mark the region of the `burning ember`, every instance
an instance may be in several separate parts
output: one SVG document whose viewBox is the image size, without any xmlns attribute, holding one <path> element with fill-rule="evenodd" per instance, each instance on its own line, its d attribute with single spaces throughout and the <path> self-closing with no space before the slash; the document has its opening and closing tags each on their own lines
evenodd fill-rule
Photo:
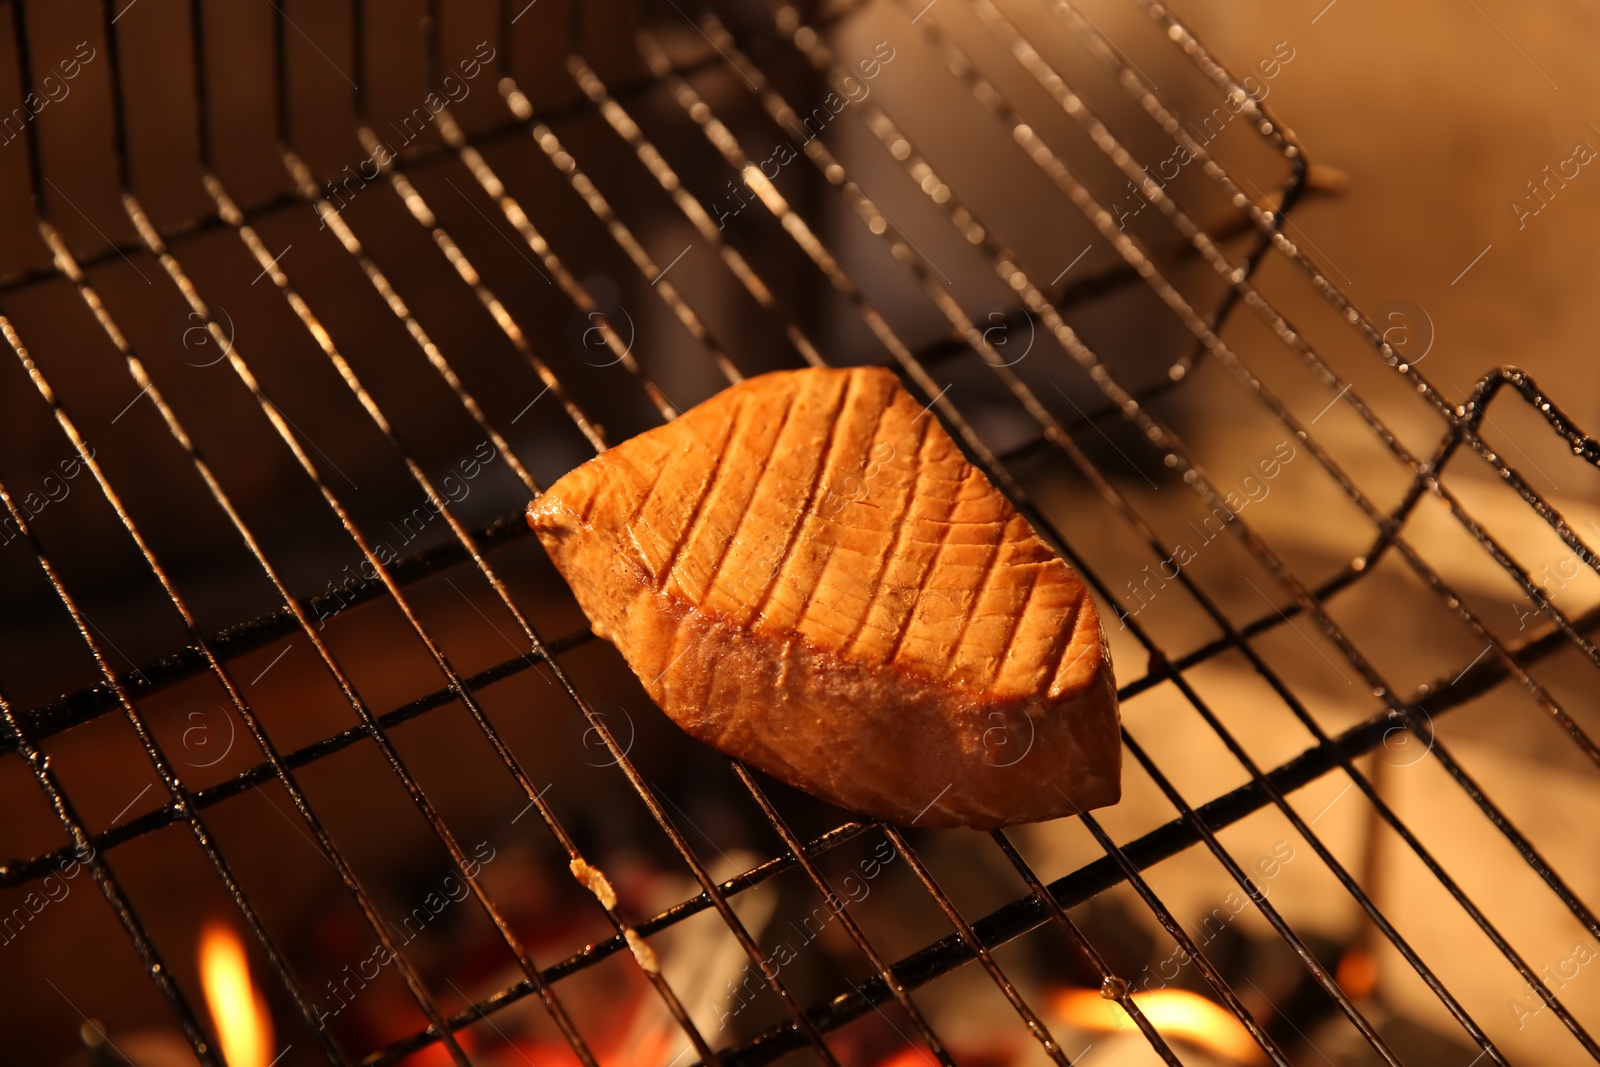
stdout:
<svg viewBox="0 0 1600 1067">
<path fill-rule="evenodd" d="M 1376 957 L 1369 951 L 1362 948 L 1353 948 L 1341 957 L 1336 970 L 1336 982 L 1352 999 L 1359 1000 L 1371 996 L 1377 985 L 1378 977 L 1378 967 Z"/>
<path fill-rule="evenodd" d="M 1133 993 L 1133 999 L 1156 1030 L 1168 1040 L 1180 1040 L 1234 1063 L 1257 1064 L 1263 1061 L 1260 1047 L 1240 1020 L 1225 1008 L 1202 996 L 1185 990 L 1166 988 Z M 1123 1031 L 1137 1032 L 1136 1022 L 1118 1003 L 1104 998 L 1096 991 L 1074 989 L 1060 992 L 1051 998 L 1050 1005 L 1060 1017 L 1080 1029 L 1107 1033 Z"/>
<path fill-rule="evenodd" d="M 252 982 L 242 941 L 230 926 L 220 921 L 210 921 L 203 928 L 199 945 L 199 961 L 205 998 L 211 1015 L 222 1055 L 229 1067 L 268 1067 L 273 1041 L 271 1022 L 264 999 Z"/>
</svg>

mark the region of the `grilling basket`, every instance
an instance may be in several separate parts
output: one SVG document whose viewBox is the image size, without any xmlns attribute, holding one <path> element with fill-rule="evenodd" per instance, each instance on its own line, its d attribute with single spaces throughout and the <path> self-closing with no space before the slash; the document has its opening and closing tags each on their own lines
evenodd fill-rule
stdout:
<svg viewBox="0 0 1600 1067">
<path fill-rule="evenodd" d="M 1503 368 L 1461 389 L 1428 379 L 1432 324 L 1417 304 L 1363 308 L 1291 217 L 1303 201 L 1341 189 L 1265 102 L 1294 45 L 1230 67 L 1157 0 L 594 1 L 8 0 L 0 4 L 0 811 L 0 1061 L 22 1064 L 705 1065 L 1582 1063 L 1598 1059 L 1596 788 L 1594 523 L 1544 475 L 1590 485 L 1600 449 L 1527 374 Z M 933 428 L 1080 578 L 1115 666 L 1120 802 L 994 830 L 950 828 L 910 799 L 891 823 L 833 806 L 680 731 L 584 613 L 526 521 L 525 508 L 575 467 L 760 374 L 868 366 L 922 434 Z M 972 757 L 1036 790 L 1053 774 L 1029 716 L 997 716 Z M 876 472 L 832 494 L 867 500 Z"/>
</svg>

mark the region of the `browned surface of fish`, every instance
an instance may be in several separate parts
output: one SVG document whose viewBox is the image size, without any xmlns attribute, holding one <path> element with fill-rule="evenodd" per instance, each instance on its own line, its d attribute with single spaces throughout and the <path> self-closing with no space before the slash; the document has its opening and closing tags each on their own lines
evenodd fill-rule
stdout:
<svg viewBox="0 0 1600 1067">
<path fill-rule="evenodd" d="M 834 804 L 900 823 L 988 828 L 1055 817 L 1117 802 L 1120 791 L 1120 744 L 1113 673 L 1094 604 L 1080 580 L 960 451 L 939 423 L 883 368 L 778 371 L 737 384 L 667 424 L 628 440 L 569 472 L 529 507 L 529 520 L 600 636 L 615 644 L 658 704 L 689 734 Z"/>
</svg>

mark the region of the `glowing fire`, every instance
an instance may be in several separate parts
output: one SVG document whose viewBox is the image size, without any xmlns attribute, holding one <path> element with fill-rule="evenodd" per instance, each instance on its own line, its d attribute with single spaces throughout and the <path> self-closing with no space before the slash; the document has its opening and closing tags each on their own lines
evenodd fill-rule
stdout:
<svg viewBox="0 0 1600 1067">
<path fill-rule="evenodd" d="M 1255 1064 L 1263 1062 L 1262 1050 L 1243 1023 L 1227 1009 L 1204 997 L 1188 991 L 1168 988 L 1134 993 L 1132 998 L 1156 1030 L 1165 1037 L 1180 1039 L 1238 1063 Z M 1106 1032 L 1136 1029 L 1136 1023 L 1118 1003 L 1090 990 L 1065 990 L 1051 998 L 1051 1005 L 1063 1019 L 1082 1029 Z"/>
<path fill-rule="evenodd" d="M 1339 961 L 1336 973 L 1336 982 L 1351 997 L 1358 1000 L 1370 997 L 1376 988 L 1378 980 L 1378 966 L 1376 958 L 1372 953 L 1362 948 L 1352 948 Z"/>
<path fill-rule="evenodd" d="M 199 960 L 205 997 L 218 1037 L 221 1053 L 229 1067 L 268 1067 L 273 1040 L 270 1018 L 263 998 L 251 980 L 243 943 L 230 926 L 211 920 L 202 930 L 199 947 Z"/>
</svg>

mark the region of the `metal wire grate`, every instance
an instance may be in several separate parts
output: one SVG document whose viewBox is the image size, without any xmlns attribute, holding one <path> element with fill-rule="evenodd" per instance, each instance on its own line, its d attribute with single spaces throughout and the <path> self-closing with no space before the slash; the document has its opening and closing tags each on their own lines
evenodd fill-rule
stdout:
<svg viewBox="0 0 1600 1067">
<path fill-rule="evenodd" d="M 1281 817 L 1486 1061 L 1509 1062 L 1501 1043 L 1380 905 L 1364 878 L 1289 800 L 1298 789 L 1340 775 L 1590 1058 L 1600 1054 L 1578 1011 L 1397 811 L 1362 756 L 1411 737 L 1544 884 L 1537 908 L 1567 912 L 1589 938 L 1600 923 L 1534 831 L 1500 804 L 1434 730 L 1438 718 L 1512 681 L 1592 765 L 1600 760 L 1583 712 L 1531 671 L 1564 652 L 1600 667 L 1591 635 L 1600 613 L 1569 614 L 1444 474 L 1464 445 L 1583 566 L 1600 573 L 1590 546 L 1481 432 L 1491 400 L 1509 386 L 1584 465 L 1600 463 L 1600 449 L 1519 371 L 1499 370 L 1452 403 L 1329 278 L 1284 225 L 1311 176 L 1304 152 L 1283 125 L 1159 2 L 1136 0 L 1126 7 L 1240 118 L 1256 162 L 1225 167 L 1198 128 L 1075 3 L 871 6 L 904 48 L 976 107 L 1051 199 L 1034 209 L 1073 219 L 1104 254 L 1062 288 L 1008 232 L 919 116 L 849 87 L 862 71 L 837 55 L 827 32 L 866 9 L 807 12 L 787 4 L 718 14 L 670 5 L 616 31 L 576 6 L 558 47 L 517 25 L 529 8 L 501 2 L 488 24 L 497 85 L 466 109 L 440 108 L 426 138 L 393 153 L 367 94 L 379 64 L 377 12 L 357 0 L 337 33 L 291 6 L 270 12 L 276 188 L 235 199 L 216 153 L 216 4 L 99 5 L 116 193 L 127 235 L 108 235 L 63 192 L 38 121 L 22 130 L 35 221 L 49 263 L 15 262 L 0 292 L 0 328 L 36 398 L 77 455 L 183 628 L 182 648 L 127 670 L 16 485 L 0 487 L 10 521 L 91 656 L 100 681 L 24 708 L 0 696 L 0 757 L 20 757 L 49 801 L 69 843 L 0 866 L 0 887 L 25 887 L 81 856 L 201 1062 L 221 1062 L 205 1023 L 114 868 L 119 849 L 170 827 L 187 828 L 328 1061 L 388 1064 L 433 1044 L 467 1064 L 459 1032 L 533 996 L 585 1066 L 601 1060 L 571 1013 L 570 979 L 628 951 L 701 1062 L 757 1065 L 799 1049 L 838 1064 L 829 1035 L 892 1001 L 939 1063 L 958 1062 L 917 990 L 975 960 L 1050 1061 L 1077 1061 L 999 948 L 1049 924 L 1165 1063 L 1181 1060 L 1074 909 L 1125 882 L 1271 1062 L 1289 1063 L 1280 1035 L 1204 951 L 1145 872 L 1200 845 L 1379 1060 L 1402 1062 L 1379 1026 L 1224 841 L 1225 830 L 1264 810 Z M 891 826 L 845 822 L 813 837 L 793 829 L 782 798 L 736 762 L 731 770 L 782 851 L 724 879 L 680 827 L 680 801 L 650 781 L 565 656 L 591 643 L 586 628 L 552 637 L 507 551 L 528 543 L 520 512 L 469 522 L 410 406 L 364 358 L 354 321 L 335 304 L 364 285 L 427 367 L 437 401 L 483 436 L 528 498 L 590 447 L 619 441 L 615 426 L 669 419 L 713 387 L 841 349 L 888 360 L 1120 620 L 1123 705 L 1167 687 L 1204 723 L 1247 780 L 1196 804 L 1136 727 L 1123 730 L 1127 750 L 1173 815 L 1152 829 L 1121 835 L 1104 815 L 1077 819 L 1104 854 L 1048 881 L 1013 832 L 988 835 L 1029 892 L 971 919 L 914 838 Z M 463 837 L 391 736 L 406 723 L 458 706 L 580 879 L 601 868 L 487 707 L 491 687 L 533 671 L 548 675 L 600 744 L 700 892 L 642 921 L 597 889 L 609 936 L 553 963 L 538 959 L 472 865 Z M 371 740 L 521 972 L 520 981 L 447 1011 L 302 784 L 299 773 Z M 304 830 L 400 973 L 425 1026 L 364 1055 L 343 1046 L 211 827 L 212 809 L 276 784 Z M 271 587 L 260 615 L 227 628 L 208 625 L 190 574 L 139 521 L 124 488 L 128 459 L 95 447 L 103 412 L 82 413 L 54 349 L 76 342 L 29 327 L 33 294 L 68 288 L 120 365 L 166 438 L 162 472 L 199 488 L 213 524 L 244 549 L 235 566 Z M 365 575 L 315 595 L 224 459 L 163 387 L 172 361 L 151 361 L 120 316 L 132 278 L 181 299 L 183 341 L 232 377 L 298 481 L 282 498 L 334 522 Z M 1348 562 L 1310 580 L 1261 534 L 1189 443 L 1180 402 L 1214 371 L 1324 472 L 1365 546 Z M 394 552 L 344 471 L 303 428 L 304 398 L 273 399 L 281 369 L 207 292 L 220 281 L 185 264 L 242 250 L 254 302 L 266 286 L 345 414 L 389 447 L 408 483 L 449 531 L 423 551 Z M 1180 566 L 1169 578 L 1215 635 L 1181 651 L 1143 616 L 1144 601 L 1046 500 L 1066 478 L 1135 551 L 1170 560 L 1171 536 L 1110 433 L 1159 463 L 1168 492 L 1196 502 L 1274 585 L 1246 610 Z M 140 198 L 130 128 L 145 95 L 129 74 L 131 45 L 183 9 L 201 210 L 152 212 Z M 729 1048 L 714 1045 L 645 940 L 713 910 L 778 1001 L 785 1019 Z M 796 869 L 835 914 L 868 970 L 816 1001 L 794 991 L 730 901 Z M 1480 652 L 1405 695 L 1388 660 L 1336 606 L 1389 567 L 1407 576 L 1414 600 L 1436 603 Z M 128 721 L 167 794 L 156 806 L 93 831 L 46 752 L 53 737 L 117 713 Z M 952 931 L 895 959 L 818 861 L 862 834 L 884 837 Z M 245 655 L 302 636 L 355 724 L 291 747 L 274 740 L 237 665 Z M 174 763 L 147 706 L 163 690 L 205 675 L 217 683 L 260 760 L 205 786 Z M 1504 635 L 1405 530 L 1431 500 L 1536 610 L 1541 623 L 1527 636 Z M 356 134 L 368 163 L 353 194 L 296 137 L 306 67 L 344 42 Z M 413 659 L 436 672 L 432 690 L 394 707 L 373 706 L 335 638 L 356 605 L 384 606 Z M 683 333 L 652 357 L 631 312 L 582 269 L 559 206 L 512 169 L 543 157 L 662 322 Z M 578 359 L 545 350 L 528 304 L 470 238 L 445 226 L 463 205 L 442 202 L 440 174 L 473 207 L 579 324 Z M 1204 670 L 1233 657 L 1266 686 L 1264 701 L 1312 735 L 1302 752 L 1265 763 L 1205 693 Z M 1337 730 L 1264 642 L 1304 623 L 1375 704 L 1370 716 Z M 480 388 L 482 356 L 436 338 L 440 309 L 396 280 L 426 255 L 440 280 L 481 307 L 492 354 L 525 383 L 515 397 Z M 1132 292 L 1171 313 L 1186 353 L 1154 374 L 1112 344 L 1090 343 L 1096 302 Z M 709 252 L 784 349 L 769 359 L 724 338 L 729 318 L 702 280 L 661 250 L 666 232 Z M 472 579 L 470 602 L 516 654 L 470 672 L 424 602 L 431 584 Z M 763 130 L 810 131 L 804 84 L 850 100 L 850 132 L 808 137 L 778 176 L 765 170 Z M 11 43 L 23 87 L 39 85 L 34 7 L 10 0 Z M 1274 271 L 1273 286 L 1303 286 L 1324 308 L 1314 327 L 1296 328 L 1257 282 Z M 453 14 L 432 9 L 421 22 L 428 85 L 445 76 Z M 1358 466 L 1311 430 L 1331 408 L 1348 417 L 1367 452 Z M 1315 419 L 1279 389 L 1286 355 L 1323 389 Z M 1171 190 L 1147 169 L 1158 133 L 1194 166 Z M 994 278 L 950 277 L 913 235 L 966 253 Z M 319 230 L 291 260 L 276 219 L 309 204 Z M 572 92 L 523 86 L 558 50 Z M 1057 64 L 1058 34 L 1099 66 L 1070 72 Z M 399 237 L 349 207 L 382 198 Z M 1023 364 L 1004 347 L 1024 325 L 1040 336 Z M 535 439 L 516 426 L 530 412 L 566 436 Z M 1090 394 L 1045 389 L 1071 368 Z M 846 308 L 855 326 L 826 325 L 821 306 Z M 734 212 L 709 174 L 725 178 L 740 198 Z M 1396 423 L 1389 395 L 1421 406 Z M 1075 128 L 1097 158 L 1063 148 Z M 1352 342 L 1372 367 L 1344 370 Z M 1122 182 L 1142 206 L 1128 226 Z M 1135 646 L 1149 657 L 1142 676 L 1128 670 Z M 626 157 L 631 188 L 607 169 Z"/>
</svg>

